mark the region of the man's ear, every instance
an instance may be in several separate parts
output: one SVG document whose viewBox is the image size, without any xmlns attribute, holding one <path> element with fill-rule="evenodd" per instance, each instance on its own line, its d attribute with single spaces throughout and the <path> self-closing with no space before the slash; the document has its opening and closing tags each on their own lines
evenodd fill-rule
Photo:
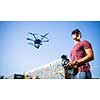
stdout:
<svg viewBox="0 0 100 100">
<path fill-rule="evenodd" d="M 79 34 L 78 35 L 77 39 L 79 39 L 83 36 L 80 34 Z"/>
</svg>

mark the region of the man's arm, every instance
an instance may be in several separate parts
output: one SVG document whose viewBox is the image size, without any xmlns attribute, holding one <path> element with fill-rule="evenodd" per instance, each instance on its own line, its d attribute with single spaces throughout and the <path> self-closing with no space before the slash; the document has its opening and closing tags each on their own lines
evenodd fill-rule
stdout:
<svg viewBox="0 0 100 100">
<path fill-rule="evenodd" d="M 83 64 L 92 60 L 94 60 L 94 54 L 92 48 L 88 48 L 90 49 L 85 49 L 86 55 L 86 56 L 81 59 L 80 59 L 76 61 L 80 64 Z"/>
<path fill-rule="evenodd" d="M 94 60 L 94 54 L 92 48 L 87 48 L 89 49 L 85 49 L 86 55 L 86 56 L 81 59 L 77 60 L 77 64 L 81 65 L 82 64 L 83 64 L 92 60 Z M 72 67 L 73 65 L 73 68 L 76 64 L 76 61 L 71 61 L 68 63 L 69 64 L 67 65 Z"/>
</svg>

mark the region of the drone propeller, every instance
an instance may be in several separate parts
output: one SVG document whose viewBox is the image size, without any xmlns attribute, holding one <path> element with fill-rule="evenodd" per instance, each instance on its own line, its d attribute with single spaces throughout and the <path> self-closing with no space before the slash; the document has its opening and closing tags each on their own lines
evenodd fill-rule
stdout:
<svg viewBox="0 0 100 100">
<path fill-rule="evenodd" d="M 44 40 L 46 41 L 41 41 L 44 42 L 49 42 L 49 40 Z"/>
<path fill-rule="evenodd" d="M 31 32 L 27 32 L 32 35 L 33 35 Z M 39 35 L 36 33 L 34 33 L 34 36 L 35 35 Z"/>
<path fill-rule="evenodd" d="M 43 38 L 49 39 L 46 37 L 49 33 L 44 34 L 46 35 L 41 35 L 42 38 L 40 39 L 43 40 Z"/>
<path fill-rule="evenodd" d="M 46 35 L 41 35 L 42 37 L 46 37 L 49 33 L 44 34 Z"/>
<path fill-rule="evenodd" d="M 44 35 L 39 35 L 43 38 L 47 39 L 49 38 L 42 36 Z"/>
<path fill-rule="evenodd" d="M 26 39 L 34 42 L 34 40 L 29 38 Z"/>
<path fill-rule="evenodd" d="M 48 35 L 50 33 L 46 33 L 44 36 Z"/>
<path fill-rule="evenodd" d="M 33 46 L 33 43 L 29 42 L 28 44 L 32 46 Z"/>
<path fill-rule="evenodd" d="M 29 32 L 28 33 L 32 35 L 34 34 L 30 32 Z"/>
<path fill-rule="evenodd" d="M 34 33 L 28 32 L 29 34 L 33 35 L 35 39 L 37 39 L 35 35 L 38 35 L 36 33 L 32 34 Z"/>
</svg>

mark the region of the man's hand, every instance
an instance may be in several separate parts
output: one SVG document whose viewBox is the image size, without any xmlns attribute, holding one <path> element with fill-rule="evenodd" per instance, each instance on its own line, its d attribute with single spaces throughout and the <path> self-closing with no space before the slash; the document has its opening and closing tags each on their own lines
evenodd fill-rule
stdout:
<svg viewBox="0 0 100 100">
<path fill-rule="evenodd" d="M 69 62 L 66 66 L 70 67 L 75 68 L 77 67 L 77 63 L 79 62 L 76 61 L 69 61 Z"/>
<path fill-rule="evenodd" d="M 75 66 L 75 62 L 73 61 L 69 61 L 68 66 L 70 67 L 74 67 Z"/>
<path fill-rule="evenodd" d="M 74 67 L 74 63 L 71 61 L 69 61 L 66 65 L 62 66 L 66 69 L 73 68 Z"/>
</svg>

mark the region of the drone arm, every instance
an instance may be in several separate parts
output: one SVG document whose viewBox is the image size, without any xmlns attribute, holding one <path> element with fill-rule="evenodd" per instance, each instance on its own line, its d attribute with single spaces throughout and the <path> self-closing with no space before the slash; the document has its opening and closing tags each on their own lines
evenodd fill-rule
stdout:
<svg viewBox="0 0 100 100">
<path fill-rule="evenodd" d="M 29 42 L 31 43 L 27 43 L 32 46 L 33 46 L 33 43 Z"/>
<path fill-rule="evenodd" d="M 40 39 L 43 40 L 44 38 L 49 39 L 46 37 L 48 34 L 47 32 L 45 35 L 41 35 L 42 38 Z"/>
<path fill-rule="evenodd" d="M 26 39 L 34 42 L 34 40 L 29 38 Z"/>
<path fill-rule="evenodd" d="M 46 41 L 41 41 L 44 42 L 49 42 L 49 40 L 44 40 Z"/>
<path fill-rule="evenodd" d="M 35 36 L 36 35 L 30 32 L 28 33 L 32 35 L 33 35 L 34 38 L 37 39 Z"/>
<path fill-rule="evenodd" d="M 37 39 L 34 34 L 33 35 L 35 39 Z"/>
</svg>

